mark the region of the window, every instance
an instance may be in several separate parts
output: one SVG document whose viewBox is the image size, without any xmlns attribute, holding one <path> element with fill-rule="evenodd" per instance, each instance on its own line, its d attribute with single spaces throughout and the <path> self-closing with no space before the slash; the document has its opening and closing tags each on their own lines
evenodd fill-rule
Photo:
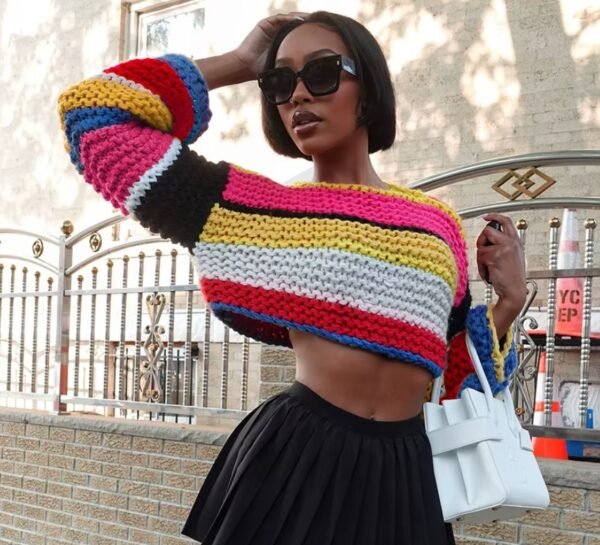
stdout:
<svg viewBox="0 0 600 545">
<path fill-rule="evenodd" d="M 207 0 L 168 1 L 162 0 L 147 0 L 138 2 L 126 4 L 127 31 L 124 54 L 125 58 L 140 57 L 153 57 L 168 53 L 178 53 L 193 57 L 207 56 L 208 48 L 203 32 L 206 22 L 206 8 Z"/>
</svg>

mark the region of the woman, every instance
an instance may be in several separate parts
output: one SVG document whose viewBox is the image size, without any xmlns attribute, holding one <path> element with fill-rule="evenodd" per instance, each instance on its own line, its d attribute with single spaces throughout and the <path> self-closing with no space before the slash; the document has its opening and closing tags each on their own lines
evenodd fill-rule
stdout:
<svg viewBox="0 0 600 545">
<path fill-rule="evenodd" d="M 484 228 L 477 242 L 479 272 L 488 276 L 498 296 L 497 305 L 471 307 L 467 279 L 465 243 L 459 218 L 448 206 L 420 192 L 384 183 L 374 170 L 368 154 L 391 147 L 395 133 L 395 102 L 389 74 L 382 52 L 371 34 L 357 22 L 337 14 L 321 13 L 276 15 L 261 21 L 235 51 L 195 62 L 176 55 L 125 62 L 64 92 L 59 104 L 73 163 L 105 198 L 152 230 L 189 248 L 196 258 L 204 295 L 215 315 L 236 330 L 264 342 L 293 347 L 297 362 L 297 380 L 289 390 L 270 399 L 249 414 L 231 435 L 210 472 L 182 532 L 206 545 L 376 544 L 437 545 L 454 543 L 450 526 L 444 524 L 432 468 L 431 452 L 419 415 L 431 379 L 445 369 L 446 396 L 454 397 L 466 386 L 479 387 L 465 348 L 465 331 L 470 331 L 495 392 L 506 385 L 516 362 L 510 328 L 525 300 L 523 254 L 514 226 L 508 218 L 495 214 L 484 217 L 501 223 L 502 231 Z M 208 90 L 258 78 L 263 99 L 263 124 L 269 144 L 281 154 L 313 160 L 315 180 L 288 188 L 229 163 L 210 163 L 186 147 L 206 129 L 209 117 Z"/>
</svg>

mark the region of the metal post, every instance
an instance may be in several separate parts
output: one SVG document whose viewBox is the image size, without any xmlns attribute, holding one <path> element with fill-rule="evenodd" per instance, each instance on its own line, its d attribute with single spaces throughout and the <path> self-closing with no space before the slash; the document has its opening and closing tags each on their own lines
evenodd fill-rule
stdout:
<svg viewBox="0 0 600 545">
<path fill-rule="evenodd" d="M 555 338 L 556 296 L 556 278 L 550 278 L 548 281 L 548 300 L 547 304 L 548 312 L 548 320 L 546 336 L 546 358 L 547 370 L 544 388 L 544 425 L 550 427 L 552 423 L 553 386 L 554 374 Z M 558 260 L 558 231 L 561 224 L 560 219 L 555 217 L 550 221 L 549 266 L 550 271 L 556 271 Z"/>
<path fill-rule="evenodd" d="M 229 364 L 230 342 L 230 328 L 225 325 L 224 332 L 222 350 L 222 363 L 221 386 L 221 408 L 225 409 L 228 408 L 228 386 Z"/>
<path fill-rule="evenodd" d="M 581 353 L 580 358 L 580 379 L 579 402 L 580 428 L 586 428 L 589 391 L 590 360 L 591 344 L 590 338 L 591 332 L 592 296 L 592 286 L 593 278 L 590 271 L 590 276 L 586 276 L 584 281 L 583 304 Z M 596 221 L 590 218 L 586 220 L 585 224 L 586 234 L 585 241 L 584 268 L 589 269 L 593 268 L 594 240 L 594 231 L 596 227 Z"/>
<path fill-rule="evenodd" d="M 66 290 L 71 290 L 71 277 L 65 273 L 72 266 L 73 248 L 67 244 L 67 238 L 73 233 L 73 226 L 71 222 L 65 221 L 61 229 L 63 234 L 59 239 L 59 256 L 57 286 L 57 322 L 55 352 L 55 369 L 54 398 L 52 406 L 52 414 L 59 414 L 66 411 L 66 404 L 61 402 L 61 396 L 66 396 L 68 392 L 69 339 L 70 335 L 70 298 L 66 294 Z"/>
</svg>

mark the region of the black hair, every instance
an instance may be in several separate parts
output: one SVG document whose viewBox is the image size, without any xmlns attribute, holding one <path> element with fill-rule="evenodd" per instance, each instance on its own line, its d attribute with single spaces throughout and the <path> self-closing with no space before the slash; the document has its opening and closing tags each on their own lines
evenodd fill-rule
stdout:
<svg viewBox="0 0 600 545">
<path fill-rule="evenodd" d="M 302 19 L 295 20 L 283 26 L 274 37 L 266 56 L 264 70 L 273 68 L 278 50 L 285 37 L 294 29 L 305 23 L 317 23 L 330 28 L 340 36 L 350 52 L 350 56 L 354 61 L 360 88 L 360 106 L 357 126 L 365 126 L 368 130 L 369 153 L 389 149 L 394 142 L 396 130 L 396 114 L 394 90 L 386 60 L 380 46 L 370 32 L 360 23 L 348 17 L 324 11 L 317 11 Z M 285 156 L 310 159 L 299 150 L 285 129 L 277 107 L 267 102 L 261 93 L 263 131 L 268 142 L 274 151 Z"/>
</svg>

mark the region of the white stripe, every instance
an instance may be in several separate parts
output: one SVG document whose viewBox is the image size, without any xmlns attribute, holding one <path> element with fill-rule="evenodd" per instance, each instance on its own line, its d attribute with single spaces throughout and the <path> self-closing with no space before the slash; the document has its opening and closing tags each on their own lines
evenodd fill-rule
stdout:
<svg viewBox="0 0 600 545">
<path fill-rule="evenodd" d="M 161 101 L 160 97 L 140 84 L 118 75 L 113 73 L 102 73 L 89 79 L 96 80 L 103 80 L 112 81 L 119 84 L 123 86 L 129 87 L 133 89 L 141 91 L 151 95 Z"/>
<path fill-rule="evenodd" d="M 157 178 L 167 169 L 172 165 L 179 155 L 182 145 L 179 139 L 175 138 L 161 159 L 148 170 L 131 186 L 129 194 L 124 203 L 125 207 L 131 215 L 135 218 L 135 210 L 139 207 L 146 192 L 151 190 L 151 185 L 157 182 Z"/>
<path fill-rule="evenodd" d="M 339 250 L 319 249 L 274 249 L 232 244 L 208 243 L 199 241 L 193 251 L 200 277 L 224 280 L 298 295 L 347 306 L 399 320 L 424 328 L 444 340 L 447 329 L 447 317 L 453 301 L 453 293 L 448 284 L 435 275 L 410 267 L 393 265 L 368 257 Z"/>
</svg>

